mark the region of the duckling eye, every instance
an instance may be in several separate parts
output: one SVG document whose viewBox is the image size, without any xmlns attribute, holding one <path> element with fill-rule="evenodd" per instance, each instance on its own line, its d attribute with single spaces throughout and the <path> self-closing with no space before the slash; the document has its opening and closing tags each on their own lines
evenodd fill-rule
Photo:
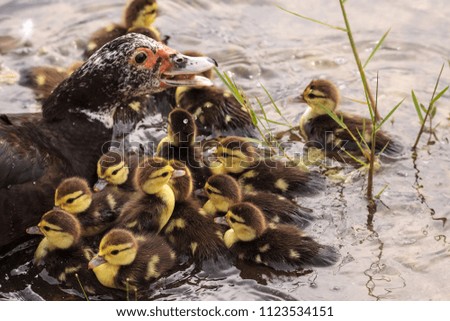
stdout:
<svg viewBox="0 0 450 321">
<path fill-rule="evenodd" d="M 45 226 L 42 228 L 46 231 L 50 231 L 52 229 L 50 228 L 51 227 Z"/>
<path fill-rule="evenodd" d="M 146 61 L 147 57 L 147 54 L 143 52 L 141 52 L 137 54 L 134 59 L 136 63 L 141 64 Z"/>
<path fill-rule="evenodd" d="M 120 169 L 118 169 L 114 170 L 111 174 L 114 176 L 117 175 Z"/>
<path fill-rule="evenodd" d="M 148 13 L 152 15 L 156 13 L 156 9 L 153 9 Z"/>
<path fill-rule="evenodd" d="M 236 219 L 235 219 L 232 217 L 229 218 L 230 222 L 235 223 L 237 222 Z"/>
<path fill-rule="evenodd" d="M 165 173 L 161 174 L 161 177 L 166 177 L 170 174 L 167 172 L 163 172 Z"/>
<path fill-rule="evenodd" d="M 117 255 L 119 252 L 119 250 L 114 250 L 110 252 L 110 254 L 115 255 Z"/>
<path fill-rule="evenodd" d="M 318 98 L 318 96 L 314 94 L 312 92 L 308 94 L 308 98 L 314 99 L 312 98 Z"/>
<path fill-rule="evenodd" d="M 72 204 L 75 200 L 75 198 L 71 198 L 67 200 L 66 203 L 68 204 Z"/>
<path fill-rule="evenodd" d="M 223 152 L 222 155 L 222 157 L 226 158 L 230 157 L 230 154 L 229 154 L 225 152 Z"/>
</svg>

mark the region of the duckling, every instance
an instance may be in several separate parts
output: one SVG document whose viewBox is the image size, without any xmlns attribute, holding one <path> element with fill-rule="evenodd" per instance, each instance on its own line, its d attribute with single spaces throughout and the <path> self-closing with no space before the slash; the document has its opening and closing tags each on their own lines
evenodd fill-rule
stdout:
<svg viewBox="0 0 450 321">
<path fill-rule="evenodd" d="M 100 29 L 93 33 L 88 41 L 87 47 L 84 54 L 84 58 L 89 58 L 94 52 L 108 42 L 127 33 L 128 31 L 133 32 L 140 32 L 136 29 L 142 28 L 146 29 L 146 35 L 160 42 L 160 32 L 152 25 L 156 19 L 158 6 L 156 0 L 130 0 L 124 10 L 123 22 L 120 24 L 114 23 Z"/>
<path fill-rule="evenodd" d="M 89 263 L 89 268 L 93 270 L 99 282 L 106 287 L 124 290 L 141 288 L 145 285 L 161 277 L 175 266 L 176 256 L 174 252 L 162 237 L 154 234 L 136 235 L 127 230 L 117 228 L 108 232 L 101 240 L 98 253 Z"/>
<path fill-rule="evenodd" d="M 76 69 L 80 67 L 84 63 L 81 61 L 77 61 L 72 64 L 67 68 L 56 67 L 54 66 L 41 66 L 33 67 L 28 70 L 24 72 L 21 82 L 22 85 L 29 87 L 32 89 L 37 100 L 43 101 L 49 97 L 52 92 L 62 81 L 70 76 Z"/>
<path fill-rule="evenodd" d="M 135 191 L 133 180 L 136 168 L 138 167 L 139 161 L 139 155 L 135 154 L 129 155 L 125 155 L 123 151 L 115 150 L 111 150 L 101 156 L 97 164 L 97 173 L 98 179 L 94 186 L 94 191 L 97 192 L 101 191 L 107 186 L 113 186 L 119 188 L 124 191 L 133 192 Z"/>
<path fill-rule="evenodd" d="M 13 245 L 25 237 L 25 229 L 38 221 L 43 213 L 54 205 L 51 196 L 63 177 L 76 176 L 85 177 L 91 185 L 96 179 L 96 164 L 103 151 L 108 149 L 112 143 L 111 139 L 119 123 L 131 120 L 115 116 L 121 108 L 128 109 L 134 108 L 136 104 L 127 104 L 131 98 L 141 98 L 174 86 L 187 85 L 187 79 L 192 86 L 201 83 L 208 86 L 206 78 L 195 75 L 216 65 L 214 60 L 204 57 L 188 57 L 143 35 L 132 33 L 115 39 L 100 49 L 88 60 L 57 87 L 43 104 L 42 112 L 17 115 L 0 115 L 0 246 Z M 120 115 L 129 115 L 125 112 Z"/>
<path fill-rule="evenodd" d="M 90 286 L 95 284 L 95 280 L 94 276 L 87 268 L 87 264 L 94 256 L 94 252 L 84 241 L 82 237 L 82 227 L 76 217 L 64 211 L 58 209 L 49 211 L 43 215 L 38 225 L 30 227 L 26 230 L 28 234 L 36 234 L 45 236 L 37 247 L 34 256 L 34 263 L 38 265 L 44 264 L 50 276 L 54 277 L 66 285 L 79 285 L 74 275 L 77 274 L 85 289 L 86 290 L 90 289 Z"/>
<path fill-rule="evenodd" d="M 249 111 L 247 107 L 242 106 L 230 92 L 216 86 L 204 87 L 185 87 L 181 86 L 175 89 L 175 101 L 177 106 L 190 112 L 195 118 L 198 130 L 198 134 L 207 136 L 211 135 L 216 136 L 222 136 L 233 135 L 251 137 L 257 137 L 256 131 Z M 203 56 L 203 54 L 193 51 L 188 51 L 184 53 L 191 56 Z M 202 74 L 207 78 L 212 79 L 212 71 Z"/>
<path fill-rule="evenodd" d="M 287 163 L 267 158 L 260 158 L 253 143 L 244 137 L 231 136 L 219 139 L 216 151 L 217 161 L 210 164 L 210 170 L 215 174 L 228 174 L 234 176 L 237 180 L 245 192 L 262 191 L 280 194 L 289 198 L 293 198 L 299 194 L 313 194 L 319 192 L 323 186 L 324 179 L 316 173 L 304 171 L 297 166 L 293 166 Z"/>
<path fill-rule="evenodd" d="M 215 260 L 226 257 L 228 251 L 223 241 L 223 231 L 220 226 L 213 221 L 212 217 L 208 217 L 201 207 L 200 203 L 192 196 L 193 186 L 190 170 L 183 163 L 176 160 L 170 160 L 171 166 L 177 170 L 185 171 L 186 175 L 179 177 L 173 178 L 168 182 L 175 195 L 175 208 L 168 222 L 160 234 L 165 236 L 176 252 L 178 257 L 185 256 L 192 257 L 198 263 L 211 259 Z"/>
<path fill-rule="evenodd" d="M 162 158 L 156 157 L 143 159 L 136 171 L 135 178 L 135 187 L 138 191 L 138 195 L 127 203 L 124 206 L 119 216 L 117 226 L 129 229 L 136 233 L 160 232 L 170 219 L 175 206 L 175 198 L 173 190 L 169 187 L 168 183 L 171 178 L 185 175 L 185 171 L 175 171 L 168 161 Z"/>
<path fill-rule="evenodd" d="M 196 188 L 201 188 L 205 185 L 206 180 L 211 173 L 208 167 L 203 162 L 202 148 L 196 144 L 196 134 L 197 128 L 193 117 L 188 111 L 178 108 L 176 108 L 170 112 L 168 118 L 168 135 L 159 142 L 157 149 L 157 155 L 166 159 L 175 159 L 183 162 L 192 172 Z"/>
<path fill-rule="evenodd" d="M 307 235 L 301 230 L 292 225 L 280 224 L 268 224 L 262 212 L 255 206 L 250 203 L 244 202 L 233 205 L 226 214 L 226 220 L 231 228 L 224 233 L 224 240 L 227 247 L 241 259 L 268 266 L 276 270 L 290 271 L 306 265 L 319 266 L 329 266 L 335 264 L 338 259 L 338 252 L 332 247 L 320 244 Z"/>
<path fill-rule="evenodd" d="M 63 180 L 57 188 L 55 192 L 55 206 L 71 214 L 75 215 L 80 222 L 82 227 L 82 232 L 83 236 L 91 236 L 96 235 L 111 227 L 119 215 L 122 207 L 129 198 L 126 196 L 111 190 L 93 194 L 86 180 L 79 177 L 72 177 Z"/>
<path fill-rule="evenodd" d="M 259 208 L 269 222 L 274 223 L 295 224 L 301 227 L 307 226 L 313 219 L 312 210 L 301 206 L 283 196 L 261 191 L 253 192 L 241 193 L 241 188 L 235 179 L 228 175 L 218 174 L 210 177 L 205 185 L 205 190 L 209 200 L 204 204 L 203 208 L 210 216 L 216 216 L 219 214 L 226 214 L 232 205 L 242 202 L 247 202 L 251 203 Z"/>
<path fill-rule="evenodd" d="M 337 117 L 342 120 L 357 139 L 363 137 L 370 149 L 371 147 L 371 134 L 372 128 L 370 120 L 358 116 L 345 113 L 337 110 L 340 99 L 338 88 L 331 81 L 319 79 L 311 81 L 302 93 L 301 97 L 308 105 L 308 107 L 302 116 L 300 122 L 300 133 L 307 142 L 308 145 L 324 150 L 331 155 L 346 159 L 342 148 L 354 155 L 361 156 L 361 151 L 353 139 L 347 131 L 339 126 L 326 112 L 324 108 L 336 113 Z M 395 155 L 401 152 L 402 147 L 383 131 L 378 131 L 376 135 L 376 143 L 375 147 L 376 153 L 383 152 L 388 155 Z"/>
</svg>

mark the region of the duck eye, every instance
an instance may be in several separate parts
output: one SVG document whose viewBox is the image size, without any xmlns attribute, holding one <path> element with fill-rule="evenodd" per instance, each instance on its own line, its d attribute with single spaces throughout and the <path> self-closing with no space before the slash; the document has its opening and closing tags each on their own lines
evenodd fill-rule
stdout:
<svg viewBox="0 0 450 321">
<path fill-rule="evenodd" d="M 149 13 L 152 15 L 156 13 L 156 9 L 152 9 Z"/>
<path fill-rule="evenodd" d="M 164 172 L 161 176 L 164 177 L 166 177 L 170 174 L 168 172 Z"/>
<path fill-rule="evenodd" d="M 136 63 L 141 64 L 146 61 L 147 57 L 147 54 L 143 52 L 141 52 L 137 54 L 134 59 Z"/>
<path fill-rule="evenodd" d="M 111 174 L 114 176 L 117 175 L 120 169 L 116 169 L 118 170 L 114 170 Z"/>
<path fill-rule="evenodd" d="M 46 231 L 50 231 L 51 229 L 49 228 L 51 227 L 45 226 L 42 228 Z"/>
<path fill-rule="evenodd" d="M 115 255 L 117 255 L 119 252 L 119 250 L 114 250 L 110 252 L 110 254 Z"/>
<path fill-rule="evenodd" d="M 234 220 L 234 218 L 230 216 L 229 220 L 231 221 L 229 222 L 236 223 L 237 222 L 235 218 Z"/>
</svg>

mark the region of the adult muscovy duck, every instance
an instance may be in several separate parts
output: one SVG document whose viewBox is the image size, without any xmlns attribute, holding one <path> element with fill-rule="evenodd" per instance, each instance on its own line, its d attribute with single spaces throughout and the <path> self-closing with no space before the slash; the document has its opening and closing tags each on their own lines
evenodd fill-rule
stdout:
<svg viewBox="0 0 450 321">
<path fill-rule="evenodd" d="M 211 81 L 203 77 L 196 75 L 216 65 L 215 61 L 206 57 L 188 57 L 152 39 L 140 34 L 130 33 L 107 43 L 94 54 L 78 69 L 58 86 L 44 103 L 40 114 L 13 115 L 0 115 L 0 248 L 14 243 L 24 236 L 26 228 L 36 224 L 43 213 L 52 208 L 54 190 L 62 179 L 69 176 L 79 176 L 87 178 L 92 183 L 96 181 L 96 161 L 110 146 L 115 124 L 125 120 L 116 118 L 114 114 L 127 115 L 122 109 L 132 107 L 127 103 L 133 98 L 137 99 L 173 86 L 186 85 L 212 85 Z"/>
</svg>

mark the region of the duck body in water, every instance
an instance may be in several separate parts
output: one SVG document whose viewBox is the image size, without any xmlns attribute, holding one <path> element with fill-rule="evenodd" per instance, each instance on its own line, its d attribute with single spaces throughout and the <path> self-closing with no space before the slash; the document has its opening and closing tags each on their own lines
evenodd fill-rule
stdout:
<svg viewBox="0 0 450 321">
<path fill-rule="evenodd" d="M 182 55 L 176 51 L 143 35 L 131 33 L 116 39 L 104 46 L 68 78 L 57 87 L 43 105 L 41 114 L 4 115 L 0 116 L 0 248 L 15 243 L 25 236 L 26 227 L 35 225 L 43 213 L 53 206 L 53 192 L 63 178 L 71 176 L 80 176 L 86 178 L 92 185 L 96 178 L 96 164 L 99 158 L 110 146 L 114 128 L 117 121 L 114 116 L 118 107 L 132 97 L 140 97 L 160 91 L 172 86 L 201 83 L 207 85 L 212 83 L 205 78 L 194 75 L 214 66 L 215 62 L 209 58 L 193 58 Z"/>
</svg>

